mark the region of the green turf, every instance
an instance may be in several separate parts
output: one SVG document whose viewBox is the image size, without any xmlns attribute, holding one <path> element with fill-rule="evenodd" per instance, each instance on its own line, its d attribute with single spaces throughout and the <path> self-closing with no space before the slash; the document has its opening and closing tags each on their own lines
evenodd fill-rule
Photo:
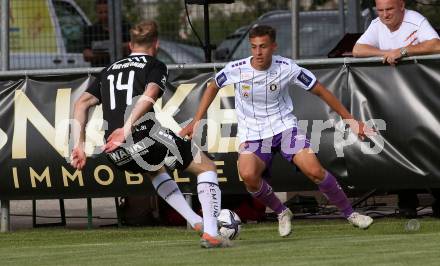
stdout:
<svg viewBox="0 0 440 266">
<path fill-rule="evenodd" d="M 245 225 L 234 247 L 226 249 L 206 250 L 200 248 L 198 238 L 195 233 L 180 227 L 157 227 L 85 230 L 72 230 L 51 228 L 16 231 L 11 233 L 0 234 L 0 265 L 177 265 L 326 265 L 440 265 L 440 220 L 424 218 L 419 220 L 421 224 L 420 230 L 412 232 L 405 231 L 405 220 L 391 219 L 378 219 L 369 230 L 356 229 L 342 220 L 298 220 L 294 222 L 294 232 L 289 238 L 279 238 L 276 223 L 268 223 Z"/>
</svg>

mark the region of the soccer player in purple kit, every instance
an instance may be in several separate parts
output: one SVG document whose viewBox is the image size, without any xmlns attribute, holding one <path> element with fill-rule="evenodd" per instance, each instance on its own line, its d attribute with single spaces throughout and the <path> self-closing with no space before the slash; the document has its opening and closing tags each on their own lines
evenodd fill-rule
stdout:
<svg viewBox="0 0 440 266">
<path fill-rule="evenodd" d="M 364 127 L 363 122 L 357 121 L 332 93 L 323 86 L 310 71 L 295 64 L 293 60 L 273 54 L 277 49 L 276 32 L 271 26 L 260 25 L 251 29 L 249 33 L 249 40 L 251 47 L 251 57 L 228 63 L 215 77 L 215 82 L 211 82 L 205 91 L 198 109 L 192 121 L 179 134 L 183 136 L 192 137 L 197 127 L 217 93 L 219 89 L 227 85 L 234 84 L 235 90 L 235 107 L 238 119 L 238 136 L 240 141 L 238 165 L 238 170 L 247 190 L 256 198 L 272 210 L 278 215 L 280 236 L 285 237 L 291 233 L 291 220 L 293 216 L 291 210 L 286 207 L 274 193 L 265 178 L 269 177 L 269 172 L 275 152 L 280 152 L 283 158 L 294 164 L 310 179 L 318 185 L 319 189 L 328 199 L 331 203 L 338 207 L 344 216 L 354 226 L 364 229 L 368 228 L 374 221 L 371 217 L 354 212 L 346 195 L 339 185 L 335 177 L 328 171 L 322 167 L 315 154 L 310 148 L 309 140 L 297 130 L 297 120 L 293 113 L 293 104 L 288 92 L 291 85 L 295 84 L 321 98 L 350 125 L 351 129 L 363 140 L 366 135 L 375 134 L 372 129 Z"/>
</svg>

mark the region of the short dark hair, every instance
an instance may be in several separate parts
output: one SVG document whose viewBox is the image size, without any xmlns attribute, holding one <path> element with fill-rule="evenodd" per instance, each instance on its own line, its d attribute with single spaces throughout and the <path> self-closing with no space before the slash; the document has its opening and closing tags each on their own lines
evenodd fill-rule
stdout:
<svg viewBox="0 0 440 266">
<path fill-rule="evenodd" d="M 158 26 L 156 22 L 152 20 L 147 20 L 140 22 L 130 29 L 130 41 L 134 44 L 150 47 L 153 42 L 158 39 Z"/>
<path fill-rule="evenodd" d="M 256 37 L 261 37 L 266 35 L 270 38 L 272 42 L 275 42 L 276 40 L 276 31 L 273 27 L 266 25 L 255 25 L 249 32 L 249 39 Z"/>
</svg>

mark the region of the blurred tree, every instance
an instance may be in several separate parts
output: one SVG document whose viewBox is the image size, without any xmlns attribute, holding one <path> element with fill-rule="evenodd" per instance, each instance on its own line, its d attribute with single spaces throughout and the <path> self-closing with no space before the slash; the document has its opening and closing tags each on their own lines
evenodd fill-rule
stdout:
<svg viewBox="0 0 440 266">
<path fill-rule="evenodd" d="M 139 7 L 141 6 L 141 1 L 139 0 L 123 0 L 122 2 L 123 8 L 122 12 L 123 18 L 127 21 L 132 25 L 133 25 L 142 19 L 141 10 Z"/>
<path fill-rule="evenodd" d="M 160 28 L 161 36 L 168 38 L 166 39 L 174 40 L 178 38 L 181 25 L 181 15 L 183 11 L 183 2 L 185 1 L 179 0 L 159 0 L 158 3 L 158 15 L 156 18 Z"/>
<path fill-rule="evenodd" d="M 210 8 L 210 36 L 211 44 L 218 45 L 228 35 L 234 32 L 238 28 L 248 25 L 255 20 L 255 17 L 239 15 L 236 13 L 226 13 L 222 10 L 218 8 Z M 203 18 L 199 18 L 201 19 L 191 20 L 194 27 L 203 42 L 204 40 L 204 22 Z M 192 30 L 189 36 L 189 41 L 198 45 L 199 44 Z"/>
<path fill-rule="evenodd" d="M 290 9 L 290 6 L 291 0 L 275 0 L 271 1 L 261 0 L 242 0 L 243 3 L 247 6 L 247 10 L 245 11 L 245 15 L 250 16 L 254 18 L 256 18 L 267 12 L 274 10 L 286 9 Z"/>
<path fill-rule="evenodd" d="M 438 0 L 426 0 L 410 1 L 406 0 L 406 7 L 409 9 L 415 10 L 422 14 L 426 17 L 434 28 L 440 28 L 440 16 L 438 15 L 440 12 L 440 1 Z"/>
<path fill-rule="evenodd" d="M 134 23 L 141 18 L 139 6 L 141 1 L 139 0 L 122 0 L 122 4 L 123 8 L 121 14 L 122 15 L 124 20 L 126 20 L 131 23 Z M 76 0 L 77 5 L 81 8 L 92 23 L 96 21 L 96 19 L 95 0 Z"/>
</svg>

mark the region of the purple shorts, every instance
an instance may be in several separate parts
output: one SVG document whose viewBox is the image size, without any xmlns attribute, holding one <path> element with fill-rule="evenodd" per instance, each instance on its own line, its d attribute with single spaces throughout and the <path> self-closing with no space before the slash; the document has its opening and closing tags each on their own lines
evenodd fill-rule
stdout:
<svg viewBox="0 0 440 266">
<path fill-rule="evenodd" d="M 273 157 L 276 152 L 280 152 L 283 158 L 292 163 L 293 158 L 297 153 L 303 149 L 310 147 L 310 142 L 304 134 L 298 133 L 297 127 L 293 127 L 282 132 L 272 137 L 264 139 L 247 141 L 240 146 L 239 153 L 252 153 L 259 157 L 266 165 L 266 170 L 263 176 L 266 177 L 270 176 L 270 170 L 272 163 Z"/>
</svg>

